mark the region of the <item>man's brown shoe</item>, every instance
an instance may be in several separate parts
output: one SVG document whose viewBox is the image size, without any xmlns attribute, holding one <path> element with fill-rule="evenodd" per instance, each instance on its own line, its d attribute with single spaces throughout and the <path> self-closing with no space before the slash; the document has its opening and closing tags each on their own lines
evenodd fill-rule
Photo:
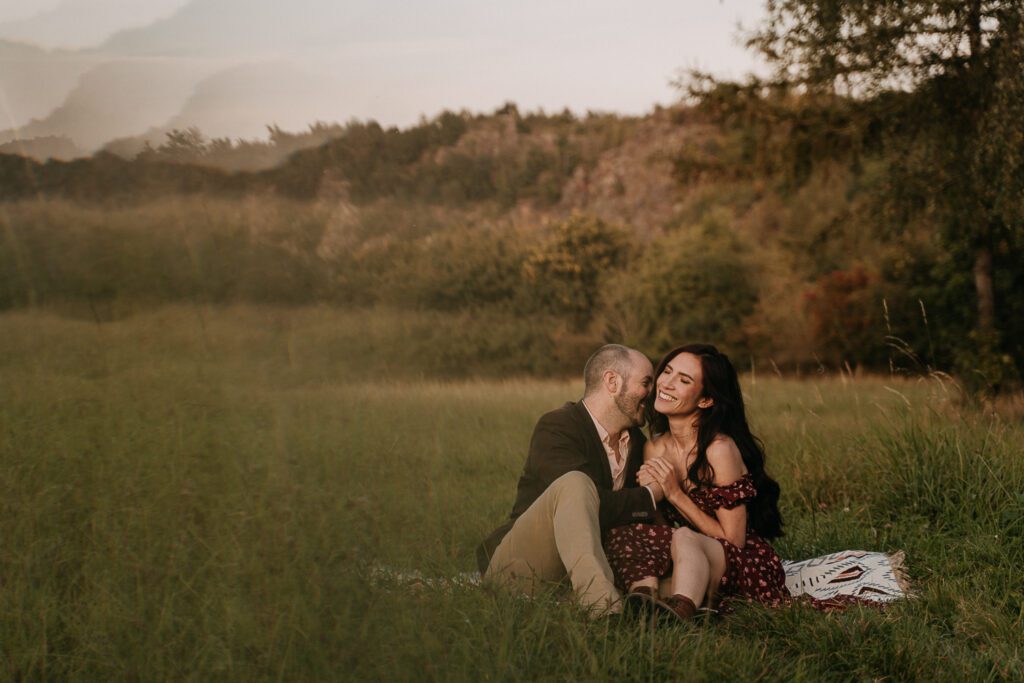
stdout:
<svg viewBox="0 0 1024 683">
<path fill-rule="evenodd" d="M 624 601 L 624 611 L 630 614 L 637 615 L 641 615 L 651 611 L 657 600 L 656 592 L 651 587 L 645 586 L 640 586 L 628 593 Z"/>
</svg>

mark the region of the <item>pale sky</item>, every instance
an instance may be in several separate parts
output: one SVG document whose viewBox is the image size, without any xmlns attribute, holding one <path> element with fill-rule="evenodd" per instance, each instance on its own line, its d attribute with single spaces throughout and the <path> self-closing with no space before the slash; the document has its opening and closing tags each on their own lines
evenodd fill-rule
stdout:
<svg viewBox="0 0 1024 683">
<path fill-rule="evenodd" d="M 0 0 L 0 37 L 38 45 L 43 47 L 86 48 L 100 44 L 117 30 L 142 26 L 169 15 L 186 4 L 189 0 Z"/>
<path fill-rule="evenodd" d="M 680 68 L 695 67 L 738 79 L 751 70 L 763 71 L 752 53 L 737 43 L 737 24 L 751 29 L 764 13 L 762 0 L 349 0 L 0 0 L 0 38 L 52 49 L 70 49 L 120 60 L 184 60 L 206 64 L 231 73 L 246 73 L 247 98 L 254 100 L 252 74 L 267 64 L 264 102 L 253 110 L 253 101 L 234 108 L 240 117 L 239 134 L 268 122 L 268 115 L 285 127 L 299 128 L 315 120 L 344 121 L 353 118 L 373 118 L 386 124 L 407 125 L 447 108 L 487 112 L 510 100 L 524 109 L 603 111 L 638 114 L 678 99 L 670 81 Z M 290 100 L 271 112 L 277 92 Z M 220 77 L 216 82 L 231 90 L 230 82 Z"/>
</svg>

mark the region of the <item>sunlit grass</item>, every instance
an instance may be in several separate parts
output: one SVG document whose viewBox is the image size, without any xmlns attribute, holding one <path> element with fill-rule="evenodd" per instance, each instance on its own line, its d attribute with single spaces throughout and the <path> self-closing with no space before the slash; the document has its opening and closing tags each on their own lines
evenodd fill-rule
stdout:
<svg viewBox="0 0 1024 683">
<path fill-rule="evenodd" d="M 788 533 L 777 545 L 782 556 L 795 559 L 846 548 L 907 551 L 910 574 L 920 597 L 883 611 L 857 609 L 829 616 L 804 609 L 746 609 L 709 624 L 651 632 L 634 624 L 589 623 L 557 596 L 532 603 L 483 589 L 411 589 L 367 578 L 374 563 L 443 577 L 474 568 L 474 544 L 507 514 L 536 416 L 581 393 L 572 367 L 564 380 L 495 379 L 448 382 L 418 378 L 415 353 L 406 355 L 386 337 L 406 322 L 321 309 L 178 307 L 112 323 L 66 319 L 38 312 L 0 316 L 0 674 L 7 679 L 274 680 L 801 679 L 1012 679 L 1024 675 L 1021 650 L 1024 546 L 1024 430 L 1020 422 L 961 408 L 937 382 L 889 378 L 744 378 L 753 422 L 768 447 L 770 469 L 781 482 Z"/>
</svg>

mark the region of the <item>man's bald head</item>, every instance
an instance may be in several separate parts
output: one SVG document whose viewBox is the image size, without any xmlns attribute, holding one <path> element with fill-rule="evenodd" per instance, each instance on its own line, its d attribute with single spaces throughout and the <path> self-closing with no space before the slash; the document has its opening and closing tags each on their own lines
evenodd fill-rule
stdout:
<svg viewBox="0 0 1024 683">
<path fill-rule="evenodd" d="M 619 344 L 607 344 L 596 351 L 587 362 L 584 369 L 585 390 L 584 395 L 589 396 L 596 392 L 602 385 L 604 374 L 608 371 L 614 372 L 627 381 L 634 361 L 634 354 L 639 355 L 638 351 Z"/>
</svg>

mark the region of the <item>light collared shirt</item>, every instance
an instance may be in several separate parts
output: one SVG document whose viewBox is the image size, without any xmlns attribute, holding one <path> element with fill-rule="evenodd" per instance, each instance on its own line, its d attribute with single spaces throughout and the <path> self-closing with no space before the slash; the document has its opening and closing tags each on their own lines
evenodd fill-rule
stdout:
<svg viewBox="0 0 1024 683">
<path fill-rule="evenodd" d="M 619 439 L 617 451 L 611 441 L 610 435 L 593 414 L 587 405 L 585 399 L 582 402 L 593 422 L 608 457 L 612 476 L 614 491 L 621 490 L 625 484 L 626 465 L 629 457 L 630 437 L 628 430 L 623 430 Z M 644 486 L 650 495 L 653 507 L 657 507 L 657 502 L 653 491 L 648 486 Z"/>
<path fill-rule="evenodd" d="M 612 443 L 610 435 L 593 414 L 584 400 L 583 404 L 594 424 L 608 458 L 611 471 L 614 491 L 621 490 L 625 483 L 626 464 L 628 459 L 630 442 L 629 430 L 622 430 L 617 446 Z"/>
</svg>

